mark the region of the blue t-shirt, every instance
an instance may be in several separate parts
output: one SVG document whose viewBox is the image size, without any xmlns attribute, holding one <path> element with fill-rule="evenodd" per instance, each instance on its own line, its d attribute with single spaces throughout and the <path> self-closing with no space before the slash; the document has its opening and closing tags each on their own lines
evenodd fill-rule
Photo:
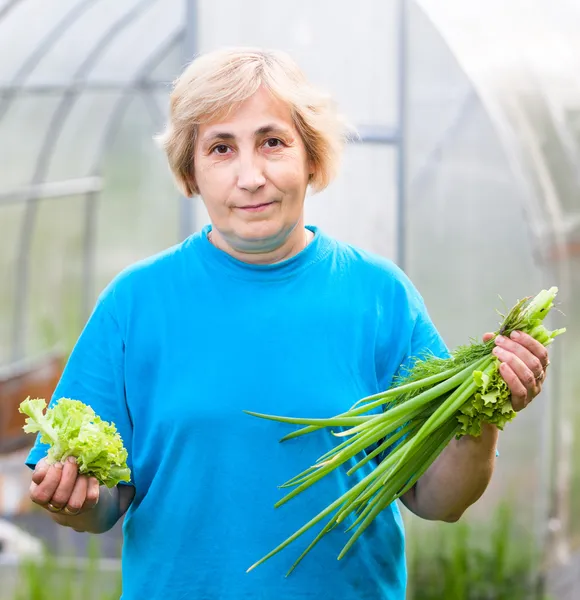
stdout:
<svg viewBox="0 0 580 600">
<path fill-rule="evenodd" d="M 324 537 L 288 578 L 284 574 L 320 529 L 308 533 L 249 574 L 246 569 L 289 536 L 365 475 L 372 465 L 348 478 L 343 469 L 330 475 L 277 510 L 273 505 L 288 491 L 277 487 L 309 466 L 340 441 L 324 430 L 279 444 L 279 439 L 296 427 L 245 415 L 244 410 L 291 416 L 330 417 L 346 410 L 359 399 L 387 388 L 402 363 L 427 349 L 441 355 L 447 352 L 414 285 L 392 262 L 332 239 L 313 226 L 314 239 L 302 252 L 283 262 L 262 267 L 243 263 L 214 247 L 207 239 L 208 226 L 182 243 L 123 271 L 103 292 L 72 353 L 52 400 L 66 396 L 90 404 L 103 419 L 115 422 L 126 445 L 136 494 L 123 523 L 123 600 L 298 600 L 304 598 L 342 600 L 404 600 L 406 579 L 403 521 L 396 503 L 385 509 L 341 561 L 336 558 L 349 536 L 340 526 Z M 33 466 L 46 452 L 38 443 L 26 461 Z"/>
</svg>

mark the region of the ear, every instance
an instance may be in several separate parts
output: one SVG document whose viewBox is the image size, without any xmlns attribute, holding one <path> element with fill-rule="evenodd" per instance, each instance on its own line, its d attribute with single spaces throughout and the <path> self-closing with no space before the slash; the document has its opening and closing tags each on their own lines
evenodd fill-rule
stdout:
<svg viewBox="0 0 580 600">
<path fill-rule="evenodd" d="M 316 169 L 314 164 L 312 160 L 308 159 L 307 167 L 309 176 L 307 181 L 312 181 L 316 173 Z"/>
</svg>

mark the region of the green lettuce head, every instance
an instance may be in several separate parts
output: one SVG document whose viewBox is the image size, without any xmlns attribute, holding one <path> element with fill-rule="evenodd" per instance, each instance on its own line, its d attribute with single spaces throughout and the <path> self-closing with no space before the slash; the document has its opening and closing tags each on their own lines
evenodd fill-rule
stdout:
<svg viewBox="0 0 580 600">
<path fill-rule="evenodd" d="M 40 442 L 50 445 L 47 456 L 47 463 L 52 464 L 60 461 L 64 462 L 70 455 L 76 459 L 80 474 L 96 477 L 100 484 L 111 488 L 122 482 L 130 482 L 130 470 L 127 465 L 127 453 L 120 435 L 117 431 L 114 423 L 108 423 L 95 414 L 92 408 L 77 400 L 62 398 L 44 412 L 47 406 L 45 399 L 27 399 L 20 404 L 19 412 L 28 416 L 23 428 L 26 433 L 40 433 Z"/>
</svg>

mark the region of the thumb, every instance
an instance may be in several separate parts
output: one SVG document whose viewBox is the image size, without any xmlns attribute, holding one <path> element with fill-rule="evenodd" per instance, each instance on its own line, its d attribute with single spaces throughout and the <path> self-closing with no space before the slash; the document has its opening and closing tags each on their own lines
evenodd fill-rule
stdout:
<svg viewBox="0 0 580 600">
<path fill-rule="evenodd" d="M 495 337 L 495 334 L 492 332 L 488 332 L 483 335 L 483 341 L 486 342 L 490 340 Z"/>
</svg>

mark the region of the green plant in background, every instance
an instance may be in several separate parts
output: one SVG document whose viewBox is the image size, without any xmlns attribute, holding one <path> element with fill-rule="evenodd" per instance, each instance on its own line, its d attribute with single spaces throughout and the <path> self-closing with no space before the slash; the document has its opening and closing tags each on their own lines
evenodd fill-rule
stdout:
<svg viewBox="0 0 580 600">
<path fill-rule="evenodd" d="M 122 592 L 122 583 L 120 571 L 102 572 L 99 565 L 100 559 L 100 549 L 98 543 L 92 535 L 89 539 L 87 560 L 82 565 L 73 563 L 65 564 L 47 551 L 41 560 L 28 559 L 23 562 L 19 570 L 16 594 L 12 600 L 119 600 Z"/>
<path fill-rule="evenodd" d="M 409 536 L 408 551 L 409 585 L 408 600 L 550 600 L 540 591 L 533 571 L 536 559 L 533 541 L 530 534 L 519 530 L 515 524 L 512 510 L 507 503 L 499 506 L 493 518 L 494 525 L 490 533 L 484 533 L 484 526 L 461 522 L 452 525 L 440 523 L 430 531 L 416 531 Z"/>
<path fill-rule="evenodd" d="M 48 600 L 48 598 L 58 598 L 62 600 L 74 600 L 74 574 L 71 568 L 59 567 L 55 558 L 47 553 L 40 562 L 26 561 L 21 565 L 15 600 Z"/>
</svg>

